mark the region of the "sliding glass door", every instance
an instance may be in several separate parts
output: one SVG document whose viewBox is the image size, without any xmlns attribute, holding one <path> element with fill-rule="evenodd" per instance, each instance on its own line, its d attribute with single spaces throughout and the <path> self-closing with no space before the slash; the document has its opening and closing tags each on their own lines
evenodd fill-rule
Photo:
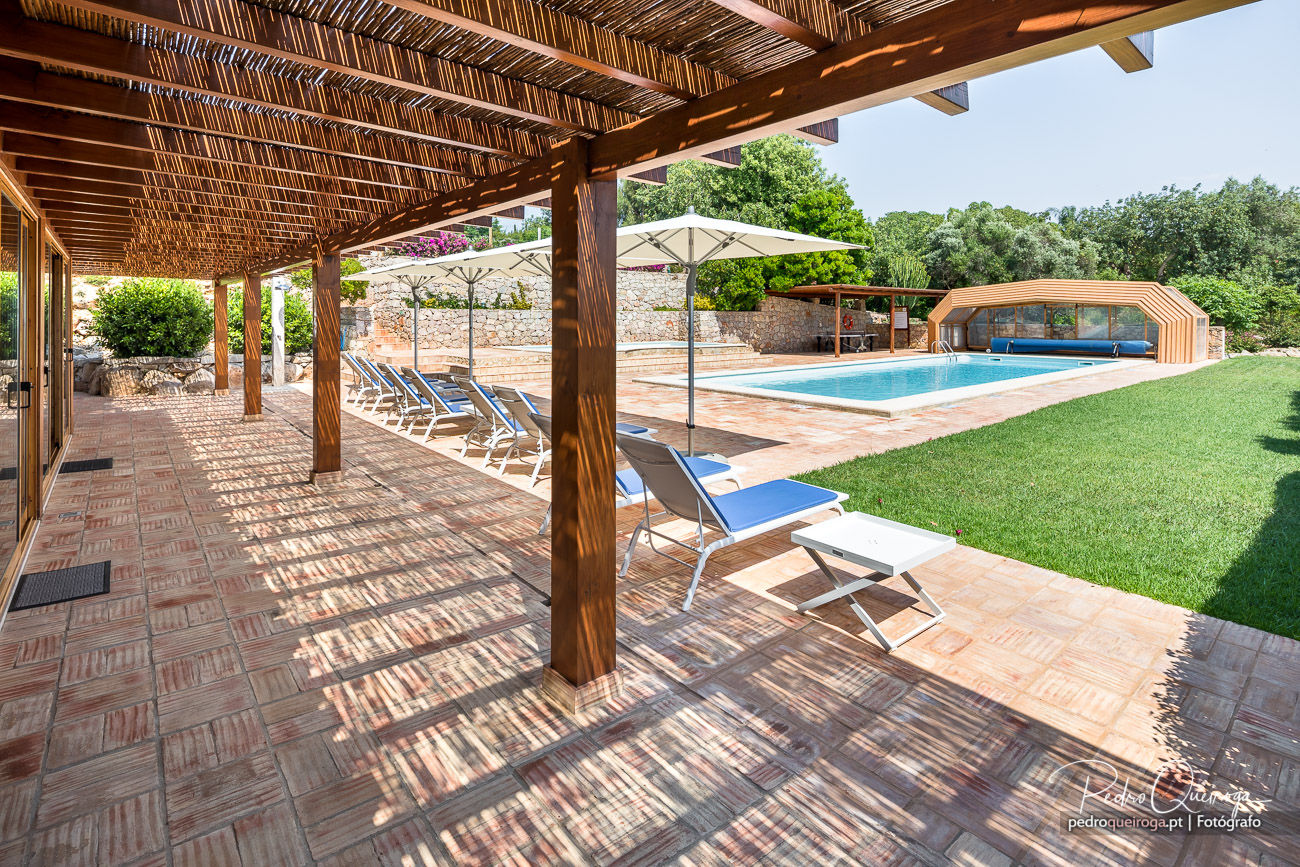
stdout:
<svg viewBox="0 0 1300 867">
<path fill-rule="evenodd" d="M 24 492 L 22 488 L 25 411 L 21 407 L 24 402 L 22 351 L 26 288 L 26 219 L 12 200 L 0 192 L 0 392 L 4 402 L 0 407 L 0 573 L 12 557 L 25 523 Z"/>
</svg>

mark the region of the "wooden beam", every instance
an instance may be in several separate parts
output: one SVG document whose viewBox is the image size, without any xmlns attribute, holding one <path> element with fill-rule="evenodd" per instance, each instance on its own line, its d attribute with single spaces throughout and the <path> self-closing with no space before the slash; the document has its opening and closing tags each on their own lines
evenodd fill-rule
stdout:
<svg viewBox="0 0 1300 867">
<path fill-rule="evenodd" d="M 229 108 L 214 102 L 125 89 L 111 84 L 41 71 L 40 64 L 0 57 L 0 97 L 46 107 L 71 110 L 154 127 L 165 127 L 199 134 L 231 137 L 245 142 L 289 148 L 341 158 L 347 164 L 359 160 L 407 168 L 417 171 L 477 177 L 507 168 L 513 162 L 477 153 L 450 149 L 425 142 L 325 125 L 314 120 L 294 120 L 282 115 Z"/>
<path fill-rule="evenodd" d="M 593 175 L 608 176 L 712 152 L 724 147 L 894 101 L 1110 41 L 1137 30 L 1154 29 L 1245 4 L 1253 0 L 1134 0 L 1121 4 L 1089 0 L 1004 0 L 992 7 L 986 0 L 952 0 L 945 4 L 728 88 L 597 137 L 591 147 Z"/>
<path fill-rule="evenodd" d="M 29 19 L 19 19 L 0 32 L 0 54 L 88 73 L 118 78 L 271 110 L 327 122 L 347 124 L 369 130 L 509 158 L 526 159 L 544 153 L 548 143 L 536 135 L 337 88 L 180 53 L 128 42 L 85 30 Z"/>
<path fill-rule="evenodd" d="M 643 42 L 639 42 L 617 31 L 600 27 L 582 18 L 522 0 L 385 0 L 388 4 L 427 19 L 468 31 L 634 85 L 685 100 L 734 84 L 734 79 Z"/>
<path fill-rule="evenodd" d="M 927 93 L 915 96 L 917 100 L 948 115 L 953 116 L 969 111 L 969 86 L 967 82 L 960 82 L 953 85 L 943 87 Z"/>
<path fill-rule="evenodd" d="M 414 206 L 379 217 L 369 223 L 331 235 L 325 241 L 326 246 L 345 252 L 397 241 L 433 227 L 446 225 L 490 213 L 495 209 L 526 203 L 542 196 L 549 190 L 555 153 L 544 159 L 532 160 L 500 174 L 432 198 Z M 263 274 L 310 262 L 313 257 L 312 248 L 304 245 L 267 260 L 248 259 L 258 264 L 249 266 Z M 222 279 L 228 282 L 236 279 L 232 273 L 222 274 Z"/>
<path fill-rule="evenodd" d="M 821 51 L 870 33 L 872 28 L 856 16 L 846 12 L 826 0 L 712 0 L 717 4 L 814 51 Z M 945 94 L 939 91 L 917 95 L 917 99 L 950 115 L 961 113 L 969 108 L 964 81 L 960 93 Z M 802 128 L 795 130 L 796 136 L 804 132 L 814 137 L 818 134 L 815 128 L 806 130 Z M 960 107 L 954 96 L 961 96 L 966 104 Z M 818 142 L 826 145 L 834 142 Z"/>
<path fill-rule="evenodd" d="M 11 153 L 22 154 L 29 150 L 40 150 L 40 154 L 16 158 L 15 167 L 20 171 L 35 174 L 51 174 L 69 178 L 84 178 L 112 183 L 137 185 L 167 183 L 177 188 L 237 195 L 246 190 L 271 190 L 290 195 L 307 194 L 331 197 L 359 208 L 380 204 L 389 206 L 413 195 L 429 195 L 414 189 L 396 189 L 367 183 L 228 164 L 223 162 L 198 160 L 122 148 L 4 132 L 1 147 Z"/>
<path fill-rule="evenodd" d="M 161 200 L 126 199 L 55 190 L 39 191 L 33 188 L 44 207 L 69 213 L 74 212 L 149 218 L 169 217 L 218 219 L 245 225 L 265 225 L 279 227 L 298 232 L 309 231 L 325 222 L 346 223 L 349 216 L 322 208 L 314 218 L 307 214 L 279 214 L 259 209 L 250 213 L 242 214 L 228 206 L 169 202 Z"/>
<path fill-rule="evenodd" d="M 349 182 L 363 181 L 374 185 L 420 190 L 444 189 L 460 181 L 448 174 L 424 172 L 395 165 L 276 146 L 241 139 L 235 136 L 197 134 L 188 131 L 150 126 L 142 123 L 51 108 L 0 98 L 0 130 L 148 152 L 159 165 L 167 166 L 175 157 L 239 165 L 250 171 L 269 169 Z"/>
<path fill-rule="evenodd" d="M 224 395 L 229 394 L 229 377 L 228 308 L 228 291 L 226 286 L 218 281 L 212 281 L 212 288 L 214 311 L 214 364 L 215 394 Z"/>
<path fill-rule="evenodd" d="M 310 479 L 315 485 L 338 481 L 342 474 L 341 452 L 340 311 L 341 272 L 339 250 L 317 247 L 313 264 L 313 304 L 314 328 L 312 382 L 313 404 L 313 463 Z"/>
<path fill-rule="evenodd" d="M 726 168 L 733 168 L 739 166 L 742 161 L 742 151 L 740 145 L 734 145 L 725 149 L 699 156 L 698 161 Z"/>
<path fill-rule="evenodd" d="M 826 146 L 838 143 L 839 139 L 839 125 L 837 117 L 808 126 L 796 129 L 793 134 L 814 144 Z"/>
<path fill-rule="evenodd" d="M 243 296 L 242 300 L 244 341 L 243 364 L 244 421 L 257 421 L 262 419 L 262 386 L 261 363 L 262 346 L 261 315 L 261 274 L 248 272 L 243 275 Z"/>
<path fill-rule="evenodd" d="M 244 197 L 151 184 L 125 185 L 30 173 L 27 178 L 29 188 L 39 197 L 104 204 L 159 201 L 167 204 L 232 208 L 236 208 L 242 203 L 253 203 L 260 213 L 272 216 L 312 217 L 324 213 L 352 220 L 373 218 L 381 209 L 375 207 L 363 209 L 339 205 L 314 195 L 306 194 L 295 202 L 269 194 Z"/>
<path fill-rule="evenodd" d="M 1127 74 L 1152 68 L 1154 64 L 1154 32 L 1148 30 L 1104 43 L 1100 46 Z"/>
<path fill-rule="evenodd" d="M 574 140 L 557 149 L 553 169 L 553 350 L 552 361 L 553 475 L 551 651 L 550 669 L 562 679 L 554 685 L 573 689 L 574 703 L 560 702 L 568 711 L 582 708 L 582 688 L 616 671 L 615 635 L 616 527 L 613 501 L 606 493 L 614 484 L 616 296 L 615 273 L 617 215 L 615 182 L 588 180 L 586 143 Z"/>
<path fill-rule="evenodd" d="M 660 166 L 646 171 L 627 174 L 629 175 L 624 179 L 656 186 L 663 186 L 667 184 L 667 166 Z"/>
<path fill-rule="evenodd" d="M 49 331 L 48 344 L 50 348 L 48 361 L 49 379 L 49 396 L 48 403 L 50 416 L 49 431 L 51 438 L 51 458 L 64 442 L 64 408 L 66 404 L 66 389 L 73 387 L 68 374 L 68 355 L 65 351 L 65 317 L 71 313 L 64 305 L 66 296 L 65 271 L 61 254 L 52 250 L 50 256 L 43 261 L 49 266 L 47 302 L 50 306 L 47 320 Z"/>
<path fill-rule="evenodd" d="M 64 5 L 243 49 L 505 115 L 570 130 L 593 132 L 615 128 L 633 119 L 629 114 L 599 103 L 409 49 L 239 0 L 60 0 Z"/>
</svg>

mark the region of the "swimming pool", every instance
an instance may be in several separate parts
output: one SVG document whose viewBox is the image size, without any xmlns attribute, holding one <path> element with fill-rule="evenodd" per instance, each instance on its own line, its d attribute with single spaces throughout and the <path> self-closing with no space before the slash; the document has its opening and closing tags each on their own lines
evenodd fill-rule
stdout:
<svg viewBox="0 0 1300 867">
<path fill-rule="evenodd" d="M 952 355 L 932 355 L 903 358 L 705 374 L 696 378 L 697 388 L 829 406 L 886 415 L 901 414 L 925 407 L 1001 391 L 1036 385 L 1149 362 L 1095 358 L 1072 358 L 965 353 Z M 686 385 L 684 376 L 652 378 L 654 382 L 671 385 Z"/>
</svg>

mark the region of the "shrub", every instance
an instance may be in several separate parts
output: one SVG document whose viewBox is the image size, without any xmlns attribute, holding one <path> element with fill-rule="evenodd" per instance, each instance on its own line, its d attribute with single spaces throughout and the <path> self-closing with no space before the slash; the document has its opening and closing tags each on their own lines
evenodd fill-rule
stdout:
<svg viewBox="0 0 1300 867">
<path fill-rule="evenodd" d="M 313 339 L 313 327 L 311 310 L 306 300 L 296 292 L 286 290 L 284 294 L 285 344 L 286 355 L 311 351 Z M 228 296 L 228 340 L 232 354 L 244 353 L 243 326 L 243 292 L 230 292 Z M 270 354 L 272 337 L 271 320 L 271 289 L 264 286 L 261 297 L 262 354 Z"/>
<path fill-rule="evenodd" d="M 17 358 L 17 345 L 15 341 L 14 329 L 10 324 L 18 322 L 18 293 L 17 272 L 0 271 L 0 323 L 4 323 L 4 327 L 0 328 L 0 360 L 11 360 Z"/>
<path fill-rule="evenodd" d="M 1265 345 L 1279 347 L 1300 346 L 1300 293 L 1294 288 L 1266 284 L 1259 287 L 1258 292 L 1263 308 L 1259 326 L 1260 336 Z"/>
<path fill-rule="evenodd" d="M 106 289 L 99 294 L 97 306 L 92 315 L 92 330 L 117 357 L 151 356 L 195 356 L 205 348 L 213 333 L 213 312 L 199 288 L 191 281 L 154 278 L 130 279 L 117 287 Z"/>
<path fill-rule="evenodd" d="M 1226 336 L 1225 348 L 1228 353 L 1255 352 L 1263 348 L 1263 344 L 1254 335 L 1247 332 L 1231 332 Z"/>
<path fill-rule="evenodd" d="M 1182 292 L 1205 311 L 1213 324 L 1226 326 L 1230 330 L 1249 330 L 1255 326 L 1262 311 L 1262 302 L 1255 287 L 1216 277 L 1187 276 L 1174 279 L 1170 284 Z"/>
<path fill-rule="evenodd" d="M 96 287 L 106 287 L 110 282 L 112 277 L 101 275 L 91 275 L 83 278 L 84 282 Z"/>
</svg>

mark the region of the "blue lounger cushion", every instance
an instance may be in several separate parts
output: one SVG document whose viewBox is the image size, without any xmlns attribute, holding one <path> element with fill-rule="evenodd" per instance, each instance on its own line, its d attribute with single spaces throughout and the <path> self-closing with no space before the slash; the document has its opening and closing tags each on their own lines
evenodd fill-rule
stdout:
<svg viewBox="0 0 1300 867">
<path fill-rule="evenodd" d="M 645 435 L 650 429 L 646 427 L 627 423 L 616 423 L 616 431 L 619 433 L 625 433 L 635 435 Z"/>
<path fill-rule="evenodd" d="M 1144 340 L 1075 339 L 1033 338 L 991 338 L 990 347 L 993 352 L 1002 353 L 1010 352 L 1021 353 L 1067 351 L 1112 355 L 1117 344 L 1121 355 L 1145 355 L 1153 348 L 1152 344 Z"/>
<path fill-rule="evenodd" d="M 714 505 L 732 533 L 743 531 L 752 527 L 821 505 L 830 506 L 838 501 L 839 493 L 788 479 L 780 479 L 712 497 Z"/>
<path fill-rule="evenodd" d="M 683 456 L 686 465 L 697 478 L 702 479 L 731 470 L 730 466 L 724 463 L 696 457 L 689 457 Z M 634 496 L 642 494 L 644 490 L 644 484 L 639 474 L 632 467 L 616 473 L 616 482 L 626 496 Z"/>
</svg>

